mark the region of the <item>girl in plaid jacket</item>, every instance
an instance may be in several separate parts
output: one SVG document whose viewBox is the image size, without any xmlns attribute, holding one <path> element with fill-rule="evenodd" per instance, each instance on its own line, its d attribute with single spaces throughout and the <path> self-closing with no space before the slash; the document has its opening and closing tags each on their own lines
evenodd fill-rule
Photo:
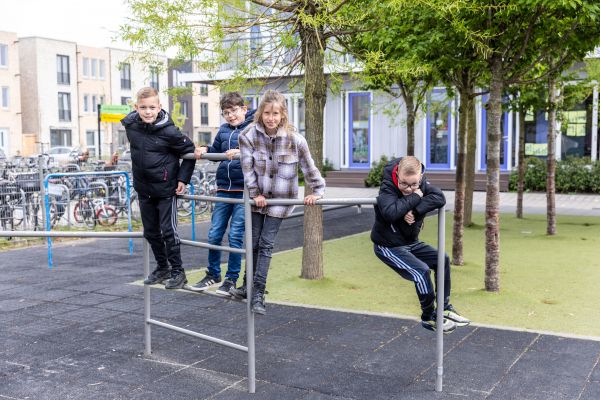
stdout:
<svg viewBox="0 0 600 400">
<path fill-rule="evenodd" d="M 298 194 L 298 165 L 303 170 L 305 184 L 311 187 L 313 193 L 304 198 L 304 205 L 314 205 L 324 194 L 325 182 L 315 165 L 304 137 L 296 133 L 296 129 L 289 124 L 288 112 L 284 96 L 278 92 L 269 90 L 264 95 L 255 115 L 254 124 L 245 130 L 238 138 L 241 152 L 241 163 L 246 187 L 255 204 L 252 208 L 252 234 L 254 279 L 253 292 L 251 298 L 251 310 L 258 314 L 265 314 L 264 296 L 269 266 L 276 236 L 283 219 L 289 216 L 295 206 L 268 205 L 270 199 L 296 199 Z M 233 296 L 239 298 L 247 298 L 245 277 L 243 286 L 231 291 Z"/>
</svg>

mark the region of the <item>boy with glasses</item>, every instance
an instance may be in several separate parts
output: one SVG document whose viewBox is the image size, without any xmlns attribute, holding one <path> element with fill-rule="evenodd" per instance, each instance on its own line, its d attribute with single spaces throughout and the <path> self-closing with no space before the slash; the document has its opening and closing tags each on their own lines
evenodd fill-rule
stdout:
<svg viewBox="0 0 600 400">
<path fill-rule="evenodd" d="M 416 157 L 408 156 L 390 161 L 384 169 L 382 182 L 375 207 L 376 220 L 371 232 L 371 239 L 374 243 L 375 255 L 403 278 L 414 282 L 422 311 L 421 325 L 428 330 L 436 330 L 435 291 L 430 275 L 431 268 L 437 273 L 438 264 L 437 249 L 419 240 L 418 236 L 427 213 L 436 210 L 445 204 L 445 197 L 441 190 L 429 184 L 423 175 L 424 167 Z M 449 301 L 451 288 L 450 265 L 448 256 L 446 254 L 444 268 L 445 272 L 444 289 L 444 311 L 443 332 L 449 333 L 455 330 L 457 326 L 466 326 L 471 322 L 457 313 Z"/>
<path fill-rule="evenodd" d="M 225 122 L 220 128 L 212 145 L 198 147 L 195 152 L 196 158 L 199 159 L 203 153 L 225 153 L 229 159 L 220 163 L 217 172 L 217 197 L 243 199 L 244 178 L 239 159 L 232 158 L 239 153 L 238 135 L 253 121 L 255 110 L 248 111 L 243 98 L 238 92 L 230 92 L 223 95 L 220 101 L 220 105 Z M 216 202 L 211 219 L 211 227 L 208 234 L 208 243 L 215 245 L 221 245 L 226 230 L 229 223 L 229 231 L 228 242 L 230 247 L 241 249 L 243 244 L 244 228 L 244 204 L 232 204 L 221 202 Z M 205 277 L 193 286 L 188 287 L 191 291 L 201 292 L 221 282 L 221 251 L 209 249 L 208 258 L 208 270 Z M 234 288 L 240 273 L 242 255 L 230 252 L 228 258 L 228 266 L 225 278 L 216 293 L 226 296 L 230 295 L 229 291 Z"/>
</svg>

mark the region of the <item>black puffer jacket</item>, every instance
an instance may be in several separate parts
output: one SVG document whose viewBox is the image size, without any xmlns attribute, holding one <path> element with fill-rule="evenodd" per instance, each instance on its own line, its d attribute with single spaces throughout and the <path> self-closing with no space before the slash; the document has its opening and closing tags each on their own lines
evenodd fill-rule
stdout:
<svg viewBox="0 0 600 400">
<path fill-rule="evenodd" d="M 397 184 L 397 170 L 400 157 L 389 162 L 384 169 L 382 182 L 376 204 L 374 208 L 376 217 L 371 233 L 371 240 L 376 244 L 388 247 L 396 247 L 411 244 L 417 241 L 425 217 L 427 213 L 445 205 L 445 198 L 443 193 L 440 189 L 430 185 L 425 176 L 422 177 L 420 188 L 423 193 L 422 199 L 418 194 L 403 195 Z M 410 226 L 404 219 L 406 213 L 412 210 L 416 221 Z"/>
<path fill-rule="evenodd" d="M 182 155 L 194 152 L 195 148 L 193 142 L 176 127 L 166 111 L 161 110 L 155 122 L 151 124 L 144 123 L 135 110 L 120 121 L 125 128 L 130 145 L 134 188 L 141 195 L 164 198 L 174 196 L 179 181 L 189 183 L 195 164 L 195 159 L 185 160 L 180 164 L 179 160 Z"/>
</svg>

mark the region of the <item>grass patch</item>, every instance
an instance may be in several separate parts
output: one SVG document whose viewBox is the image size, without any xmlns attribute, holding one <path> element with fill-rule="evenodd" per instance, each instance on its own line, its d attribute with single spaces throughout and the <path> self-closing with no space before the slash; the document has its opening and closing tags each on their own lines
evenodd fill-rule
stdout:
<svg viewBox="0 0 600 400">
<path fill-rule="evenodd" d="M 584 335 L 600 336 L 600 321 L 597 317 L 597 284 L 600 280 L 600 261 L 595 250 L 600 246 L 600 218 L 589 217 L 559 216 L 557 223 L 557 236 L 547 237 L 545 215 L 533 216 L 520 220 L 510 215 L 501 215 L 501 250 L 500 293 L 489 293 L 484 290 L 484 274 L 485 238 L 483 214 L 475 214 L 475 225 L 465 230 L 465 266 L 452 266 L 452 303 L 463 313 L 477 323 L 490 324 Z M 421 314 L 413 284 L 401 278 L 375 257 L 368 233 L 324 242 L 325 279 L 318 281 L 300 280 L 301 248 L 276 254 L 272 260 L 268 287 L 270 300 L 344 309 L 417 316 Z M 436 219 L 429 219 L 421 238 L 435 245 L 437 241 Z M 448 214 L 446 220 L 447 252 L 451 247 L 452 215 Z"/>
</svg>

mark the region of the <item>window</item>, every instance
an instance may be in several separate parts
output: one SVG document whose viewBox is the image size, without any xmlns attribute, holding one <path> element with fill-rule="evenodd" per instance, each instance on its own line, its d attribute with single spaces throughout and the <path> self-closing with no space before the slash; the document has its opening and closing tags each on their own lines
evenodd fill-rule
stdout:
<svg viewBox="0 0 600 400">
<path fill-rule="evenodd" d="M 99 99 L 99 104 L 105 104 L 105 96 L 100 96 Z"/>
<path fill-rule="evenodd" d="M 104 80 L 105 76 L 105 61 L 103 60 L 99 60 L 99 79 Z"/>
<path fill-rule="evenodd" d="M 186 101 L 181 101 L 181 114 L 186 117 L 188 117 L 188 102 Z"/>
<path fill-rule="evenodd" d="M 96 59 L 91 59 L 91 74 L 92 78 L 97 78 L 98 60 Z"/>
<path fill-rule="evenodd" d="M 150 86 L 156 89 L 157 90 L 159 90 L 159 74 L 158 67 L 150 67 Z"/>
<path fill-rule="evenodd" d="M 202 145 L 211 144 L 211 133 L 209 132 L 198 132 L 198 138 L 197 142 L 201 144 Z"/>
<path fill-rule="evenodd" d="M 0 149 L 5 151 L 6 153 L 8 146 L 9 128 L 0 128 Z"/>
<path fill-rule="evenodd" d="M 66 93 L 58 92 L 58 103 L 59 121 L 64 121 L 66 122 L 71 121 L 70 94 L 71 93 Z"/>
<path fill-rule="evenodd" d="M 436 90 L 431 93 L 427 103 L 426 126 L 426 143 L 427 147 L 426 160 L 428 166 L 436 165 L 436 167 L 450 167 L 451 135 L 451 121 L 452 117 L 451 108 L 451 102 L 445 90 Z"/>
<path fill-rule="evenodd" d="M 68 56 L 61 55 L 57 55 L 57 83 L 62 84 L 70 84 L 70 77 L 69 60 Z"/>
<path fill-rule="evenodd" d="M 50 129 L 50 147 L 63 146 L 71 146 L 71 130 L 67 129 Z"/>
<path fill-rule="evenodd" d="M 207 96 L 208 94 L 208 84 L 200 84 L 199 90 L 199 94 L 202 96 Z"/>
<path fill-rule="evenodd" d="M 0 67 L 8 67 L 8 45 L 4 44 L 0 44 Z"/>
<path fill-rule="evenodd" d="M 83 71 L 83 75 L 84 77 L 88 77 L 89 75 L 89 66 L 90 68 L 89 58 L 83 58 L 83 63 L 82 67 Z"/>
<path fill-rule="evenodd" d="M 120 76 L 121 78 L 121 89 L 131 89 L 131 68 L 130 64 L 126 63 L 122 63 L 121 66 Z"/>
<path fill-rule="evenodd" d="M 1 98 L 1 107 L 4 109 L 8 109 L 9 107 L 9 87 L 2 87 L 1 92 L 2 97 Z"/>
<path fill-rule="evenodd" d="M 92 97 L 92 112 L 95 113 L 97 112 L 98 103 L 97 102 L 97 97 L 98 96 L 94 95 Z"/>
<path fill-rule="evenodd" d="M 121 105 L 130 105 L 131 99 L 131 97 L 121 97 Z"/>
<path fill-rule="evenodd" d="M 349 124 L 349 153 L 350 167 L 366 168 L 370 168 L 370 126 L 371 96 L 367 91 L 362 93 L 348 93 L 348 100 Z"/>
<path fill-rule="evenodd" d="M 83 96 L 83 111 L 85 112 L 89 112 L 89 97 L 87 94 Z"/>
<path fill-rule="evenodd" d="M 205 126 L 209 124 L 208 111 L 208 103 L 200 103 L 200 124 Z"/>
</svg>

